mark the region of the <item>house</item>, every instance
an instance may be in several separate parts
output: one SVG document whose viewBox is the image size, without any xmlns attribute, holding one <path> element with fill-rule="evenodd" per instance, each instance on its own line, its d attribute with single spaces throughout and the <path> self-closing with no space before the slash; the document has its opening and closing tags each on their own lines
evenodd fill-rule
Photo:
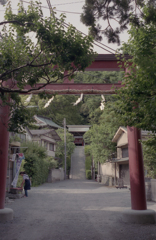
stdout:
<svg viewBox="0 0 156 240">
<path fill-rule="evenodd" d="M 72 134 L 73 134 L 75 140 L 74 141 L 75 145 L 78 146 L 84 146 L 85 144 L 83 137 L 83 136 L 85 133 L 86 132 L 90 129 L 91 125 L 67 125 L 68 131 Z"/>
<path fill-rule="evenodd" d="M 49 128 L 56 129 L 62 128 L 62 127 L 55 123 L 49 118 L 37 115 L 34 116 L 34 117 L 36 124 L 35 122 L 36 127 L 37 125 L 39 129 L 45 128 Z"/>
<path fill-rule="evenodd" d="M 29 141 L 35 142 L 45 147 L 47 151 L 47 155 L 53 157 L 55 157 L 55 154 L 57 141 L 61 141 L 60 137 L 58 135 L 54 129 L 42 129 L 34 130 L 26 129 L 26 139 Z"/>
<path fill-rule="evenodd" d="M 11 140 L 9 144 L 9 154 L 7 171 L 7 175 L 6 188 L 9 193 L 11 185 L 11 184 L 16 174 L 17 169 L 16 168 L 18 156 L 17 157 L 18 153 L 22 152 L 21 143 L 16 140 L 20 139 L 26 142 L 26 140 L 38 143 L 46 148 L 47 154 L 47 155 L 51 157 L 55 157 L 56 145 L 58 143 L 56 142 L 61 140 L 60 138 L 54 129 L 45 129 L 31 130 L 26 128 L 24 134 L 20 134 L 10 133 L 10 138 Z"/>
<path fill-rule="evenodd" d="M 129 168 L 129 164 L 128 145 L 128 139 L 127 128 L 122 126 L 117 130 L 112 140 L 112 142 L 116 143 L 117 151 L 117 158 L 112 159 L 112 160 L 107 162 L 103 164 L 100 164 L 99 169 L 99 174 L 103 183 L 107 185 L 115 185 L 118 183 L 118 179 L 122 179 L 124 184 L 125 185 L 129 186 L 130 185 Z M 146 139 L 148 137 L 149 131 L 141 131 L 142 140 Z"/>
</svg>

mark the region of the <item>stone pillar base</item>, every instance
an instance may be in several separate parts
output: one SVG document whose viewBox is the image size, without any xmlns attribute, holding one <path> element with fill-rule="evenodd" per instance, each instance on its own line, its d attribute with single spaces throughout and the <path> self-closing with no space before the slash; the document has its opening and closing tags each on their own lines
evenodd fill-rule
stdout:
<svg viewBox="0 0 156 240">
<path fill-rule="evenodd" d="M 126 210 L 122 212 L 122 219 L 123 221 L 128 223 L 143 224 L 155 224 L 156 222 L 156 214 L 154 210 L 136 210 L 128 209 L 130 210 Z"/>
<path fill-rule="evenodd" d="M 13 210 L 9 208 L 3 208 L 5 209 L 0 209 L 0 222 L 3 222 L 8 221 L 13 219 Z"/>
</svg>

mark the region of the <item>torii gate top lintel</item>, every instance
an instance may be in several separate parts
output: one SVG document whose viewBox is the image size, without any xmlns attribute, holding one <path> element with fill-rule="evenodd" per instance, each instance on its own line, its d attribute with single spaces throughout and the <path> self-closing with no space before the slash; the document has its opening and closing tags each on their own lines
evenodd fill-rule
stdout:
<svg viewBox="0 0 156 240">
<path fill-rule="evenodd" d="M 85 71 L 119 71 L 122 69 L 119 66 L 118 60 L 116 54 L 98 54 L 95 59 L 90 66 L 85 69 Z M 124 57 L 125 59 L 129 59 L 130 57 L 129 55 L 125 54 Z M 122 58 L 122 55 L 118 56 L 121 58 Z M 123 69 L 124 71 L 124 67 L 123 65 Z"/>
</svg>

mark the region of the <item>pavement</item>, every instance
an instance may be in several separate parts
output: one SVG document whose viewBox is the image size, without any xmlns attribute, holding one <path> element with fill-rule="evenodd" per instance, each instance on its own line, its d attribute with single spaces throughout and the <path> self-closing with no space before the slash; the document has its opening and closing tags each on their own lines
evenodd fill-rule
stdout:
<svg viewBox="0 0 156 240">
<path fill-rule="evenodd" d="M 106 187 L 98 183 L 91 180 L 68 180 L 54 183 L 46 183 L 38 187 L 34 187 L 28 192 L 29 194 L 28 198 L 21 198 L 6 204 L 6 207 L 14 209 L 14 218 L 12 221 L 4 223 L 0 223 L 0 240 L 156 240 L 156 224 L 144 224 L 144 225 L 124 223 L 121 219 L 121 214 L 123 210 L 130 208 L 130 191 L 127 189 L 118 189 L 111 187 Z M 148 209 L 152 209 L 156 211 L 156 202 L 148 202 Z"/>
</svg>

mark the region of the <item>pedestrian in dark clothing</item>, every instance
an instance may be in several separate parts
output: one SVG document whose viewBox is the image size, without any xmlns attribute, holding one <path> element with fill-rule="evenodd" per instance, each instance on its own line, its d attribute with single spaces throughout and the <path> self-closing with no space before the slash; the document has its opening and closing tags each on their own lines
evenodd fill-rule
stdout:
<svg viewBox="0 0 156 240">
<path fill-rule="evenodd" d="M 23 178 L 23 182 L 22 182 L 21 186 L 23 189 L 23 185 L 24 185 L 25 195 L 25 197 L 28 197 L 28 192 L 26 191 L 31 189 L 31 187 L 30 180 L 28 175 L 24 172 L 20 172 L 20 174 Z M 25 183 L 25 186 L 24 184 Z"/>
</svg>

